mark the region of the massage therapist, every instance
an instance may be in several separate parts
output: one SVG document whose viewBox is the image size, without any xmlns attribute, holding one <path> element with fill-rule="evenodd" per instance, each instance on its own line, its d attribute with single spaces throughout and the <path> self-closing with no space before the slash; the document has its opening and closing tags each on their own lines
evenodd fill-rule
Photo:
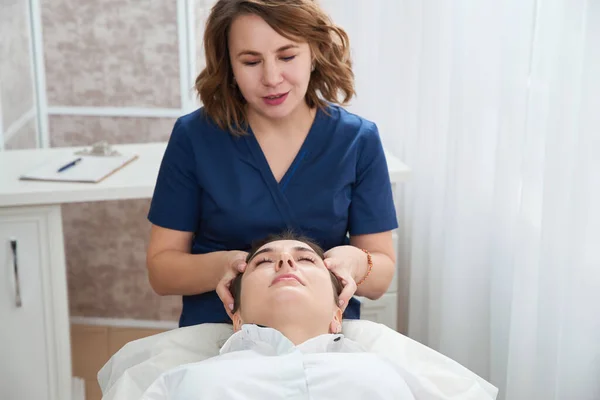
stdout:
<svg viewBox="0 0 600 400">
<path fill-rule="evenodd" d="M 345 318 L 360 318 L 360 305 L 353 295 L 376 299 L 385 293 L 395 272 L 395 255 L 391 232 L 397 224 L 387 166 L 379 134 L 375 124 L 342 108 L 355 94 L 347 34 L 332 22 L 316 2 L 309 0 L 218 0 L 208 17 L 204 38 L 206 66 L 197 78 L 195 86 L 204 107 L 177 119 L 162 161 L 148 217 L 153 226 L 146 258 L 150 284 L 159 295 L 183 295 L 183 308 L 179 324 L 183 327 L 197 324 L 229 322 L 233 303 L 229 285 L 235 276 L 244 271 L 246 254 L 253 242 L 268 235 L 288 230 L 310 237 L 325 250 L 326 264 L 344 286 L 340 299 Z"/>
</svg>

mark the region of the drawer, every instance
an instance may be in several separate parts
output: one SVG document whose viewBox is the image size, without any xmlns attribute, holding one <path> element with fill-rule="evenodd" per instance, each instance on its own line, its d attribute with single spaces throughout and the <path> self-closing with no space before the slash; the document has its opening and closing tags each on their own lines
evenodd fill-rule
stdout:
<svg viewBox="0 0 600 400">
<path fill-rule="evenodd" d="M 2 325 L 0 332 L 0 396 L 3 399 L 36 400 L 61 400 L 70 398 L 71 376 L 70 345 L 64 250 L 60 205 L 32 207 L 12 207 L 0 208 L 0 318 Z M 19 305 L 17 293 L 22 301 Z"/>
<path fill-rule="evenodd" d="M 49 363 L 45 320 L 44 293 L 40 250 L 41 244 L 39 221 L 33 220 L 17 221 L 0 217 L 0 318 L 2 325 L 0 332 L 0 392 L 5 399 L 49 399 L 50 388 Z M 14 252 L 10 242 L 16 244 Z"/>
</svg>

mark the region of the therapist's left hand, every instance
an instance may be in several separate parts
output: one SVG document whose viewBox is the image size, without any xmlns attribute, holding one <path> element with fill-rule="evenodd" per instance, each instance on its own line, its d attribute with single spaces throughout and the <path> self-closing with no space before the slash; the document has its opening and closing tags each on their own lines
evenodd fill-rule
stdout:
<svg viewBox="0 0 600 400">
<path fill-rule="evenodd" d="M 343 312 L 346 308 L 348 303 L 357 290 L 356 280 L 358 276 L 362 276 L 361 273 L 365 268 L 362 264 L 366 264 L 366 256 L 363 251 L 353 246 L 348 245 L 344 246 L 339 246 L 331 249 L 324 254 L 325 257 L 324 262 L 326 267 L 338 278 L 344 288 L 339 296 L 339 306 Z"/>
</svg>

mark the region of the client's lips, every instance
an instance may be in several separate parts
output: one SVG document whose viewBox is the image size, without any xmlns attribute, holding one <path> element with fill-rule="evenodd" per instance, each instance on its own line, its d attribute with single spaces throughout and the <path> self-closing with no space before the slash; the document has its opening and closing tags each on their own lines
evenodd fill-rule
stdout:
<svg viewBox="0 0 600 400">
<path fill-rule="evenodd" d="M 284 92 L 282 93 L 272 94 L 264 96 L 263 97 L 268 99 L 272 99 L 276 98 L 281 97 L 287 94 L 289 92 Z"/>
<path fill-rule="evenodd" d="M 283 280 L 295 280 L 301 284 L 304 285 L 300 278 L 293 274 L 288 274 L 290 273 L 286 274 L 283 274 L 279 275 L 272 281 L 271 285 L 273 285 Z"/>
</svg>

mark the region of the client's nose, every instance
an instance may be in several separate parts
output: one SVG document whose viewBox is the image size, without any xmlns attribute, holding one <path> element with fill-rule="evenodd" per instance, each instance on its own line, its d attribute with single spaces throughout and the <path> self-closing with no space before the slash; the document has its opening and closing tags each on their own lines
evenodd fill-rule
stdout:
<svg viewBox="0 0 600 400">
<path fill-rule="evenodd" d="M 286 253 L 282 253 L 278 263 L 276 264 L 277 268 L 277 270 L 284 268 L 284 266 L 291 269 L 295 269 L 295 265 L 293 257 L 291 255 Z"/>
</svg>

